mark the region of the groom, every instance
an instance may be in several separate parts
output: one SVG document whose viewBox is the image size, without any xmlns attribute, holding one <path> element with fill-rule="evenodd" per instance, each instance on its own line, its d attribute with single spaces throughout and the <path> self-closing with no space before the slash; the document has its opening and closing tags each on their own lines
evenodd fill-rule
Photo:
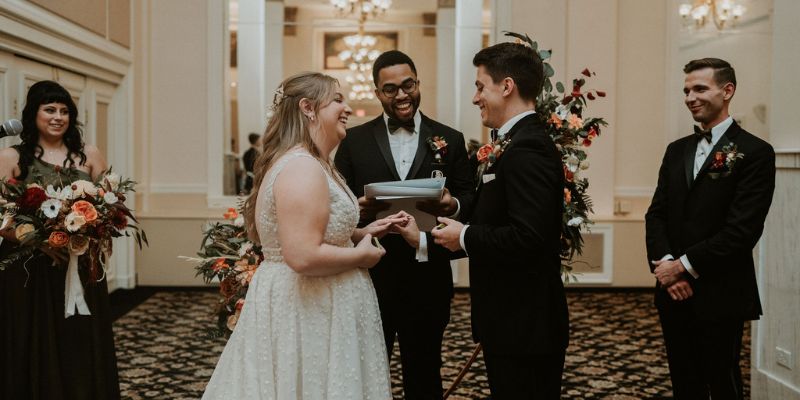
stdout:
<svg viewBox="0 0 800 400">
<path fill-rule="evenodd" d="M 348 130 L 336 153 L 335 162 L 350 188 L 359 198 L 362 224 L 371 222 L 383 206 L 380 202 L 364 197 L 364 185 L 377 182 L 424 178 L 440 173 L 446 178 L 446 191 L 441 199 L 422 203 L 417 206 L 435 215 L 454 216 L 467 211 L 474 187 L 473 174 L 467 157 L 463 134 L 427 117 L 419 111 L 421 93 L 415 65 L 407 55 L 399 51 L 387 51 L 374 61 L 373 75 L 376 86 L 375 92 L 385 112 L 373 120 Z M 387 349 L 390 358 L 395 340 L 399 341 L 405 399 L 441 399 L 443 395 L 441 375 L 441 348 L 444 331 L 449 321 L 453 284 L 449 260 L 453 254 L 437 245 L 424 232 L 408 243 L 398 235 L 387 235 L 381 241 L 387 253 L 370 272 L 378 298 Z M 433 151 L 427 139 L 438 136 L 445 146 L 437 151 Z"/>
<path fill-rule="evenodd" d="M 492 164 L 479 150 L 479 161 L 483 164 L 474 210 L 467 226 L 448 218 L 440 218 L 447 226 L 432 232 L 436 242 L 453 251 L 464 249 L 469 257 L 473 336 L 476 341 L 482 343 L 492 399 L 559 399 L 565 352 L 568 342 L 568 310 L 560 270 L 560 240 L 562 220 L 564 177 L 560 154 L 535 112 L 535 100 L 543 86 L 543 63 L 529 46 L 513 43 L 502 43 L 481 50 L 474 56 L 473 63 L 477 68 L 476 92 L 472 102 L 480 108 L 482 123 L 493 130 L 495 160 Z"/>
</svg>

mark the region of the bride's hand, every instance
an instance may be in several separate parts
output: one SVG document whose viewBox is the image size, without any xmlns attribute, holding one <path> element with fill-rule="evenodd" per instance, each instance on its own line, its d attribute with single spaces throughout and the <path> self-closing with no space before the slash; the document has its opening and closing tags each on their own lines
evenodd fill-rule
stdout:
<svg viewBox="0 0 800 400">
<path fill-rule="evenodd" d="M 403 211 L 402 211 L 395 215 L 397 218 L 401 218 L 406 222 L 394 224 L 390 227 L 391 232 L 399 233 L 410 246 L 418 249 L 420 240 L 420 231 L 416 222 L 415 218 L 411 215 Z"/>
<path fill-rule="evenodd" d="M 361 240 L 365 234 L 369 234 L 380 239 L 381 238 L 391 231 L 392 224 L 405 224 L 407 220 L 403 217 L 398 217 L 399 213 L 375 221 L 355 231 L 353 235 L 353 241 L 356 242 Z"/>
<path fill-rule="evenodd" d="M 358 251 L 362 254 L 363 262 L 361 266 L 363 268 L 371 268 L 376 265 L 385 253 L 385 249 L 382 247 L 376 247 L 373 243 L 373 236 L 367 232 L 355 248 Z"/>
</svg>

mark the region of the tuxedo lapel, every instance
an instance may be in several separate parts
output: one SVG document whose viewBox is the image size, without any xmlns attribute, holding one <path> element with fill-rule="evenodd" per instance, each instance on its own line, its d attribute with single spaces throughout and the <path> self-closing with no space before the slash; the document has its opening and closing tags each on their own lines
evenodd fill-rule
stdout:
<svg viewBox="0 0 800 400">
<path fill-rule="evenodd" d="M 431 152 L 428 144 L 427 139 L 432 136 L 432 132 L 426 121 L 426 119 L 423 115 L 422 117 L 419 129 L 419 139 L 415 157 L 406 179 L 412 178 L 416 176 L 424 162 L 428 159 L 428 156 Z"/>
<path fill-rule="evenodd" d="M 696 157 L 697 143 L 695 139 L 691 138 L 686 141 L 686 144 L 684 150 L 684 156 L 685 176 L 687 187 L 691 187 L 694 179 L 694 172 L 693 174 L 695 155 Z"/>
<path fill-rule="evenodd" d="M 396 169 L 395 162 L 393 158 L 388 138 L 388 131 L 384 121 L 383 115 L 381 115 L 373 121 L 372 131 L 377 144 L 380 151 L 395 180 L 401 180 Z"/>
</svg>

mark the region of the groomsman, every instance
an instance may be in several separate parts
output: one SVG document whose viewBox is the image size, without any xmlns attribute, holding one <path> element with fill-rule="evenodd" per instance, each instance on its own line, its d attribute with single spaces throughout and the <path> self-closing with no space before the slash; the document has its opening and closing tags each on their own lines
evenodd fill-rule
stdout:
<svg viewBox="0 0 800 400">
<path fill-rule="evenodd" d="M 729 399 L 743 399 L 742 382 L 739 364 L 744 321 L 758 319 L 762 312 L 756 280 L 752 250 L 760 238 L 773 195 L 775 176 L 775 154 L 770 145 L 741 128 L 729 115 L 729 105 L 736 91 L 735 71 L 728 62 L 713 57 L 690 61 L 685 67 L 685 103 L 697 123 L 694 133 L 668 144 L 660 169 L 657 187 L 646 216 L 646 242 L 650 269 L 657 279 L 655 300 L 663 331 L 675 399 Z"/>
<path fill-rule="evenodd" d="M 434 173 L 446 176 L 446 191 L 441 199 L 420 203 L 418 207 L 436 215 L 456 216 L 468 210 L 474 184 L 463 136 L 460 132 L 431 119 L 419 111 L 421 93 L 415 65 L 407 55 L 399 51 L 387 51 L 374 61 L 373 76 L 376 87 L 375 92 L 385 112 L 373 120 L 348 130 L 336 153 L 335 162 L 350 188 L 359 198 L 362 224 L 370 223 L 386 204 L 364 197 L 364 185 L 376 182 L 428 178 Z M 387 235 L 381 241 L 387 253 L 370 272 L 378 297 L 387 349 L 390 358 L 395 340 L 399 341 L 405 399 L 441 399 L 443 395 L 441 375 L 441 349 L 443 334 L 450 317 L 450 301 L 453 295 L 452 275 L 449 262 L 453 254 L 434 244 L 430 234 L 424 232 L 406 242 L 398 235 Z M 434 152 L 427 140 L 438 136 L 442 149 Z"/>
<path fill-rule="evenodd" d="M 528 46 L 514 43 L 501 43 L 482 50 L 474 56 L 473 63 L 477 68 L 476 91 L 472 102 L 480 108 L 482 123 L 493 130 L 496 160 L 493 164 L 479 154 L 484 163 L 472 215 L 467 226 L 448 218 L 439 218 L 448 226 L 432 232 L 436 242 L 453 251 L 465 250 L 469 257 L 473 337 L 482 344 L 492 399 L 559 399 L 565 354 L 568 341 L 568 311 L 560 270 L 560 242 L 562 221 L 564 177 L 560 153 L 535 113 L 535 100 L 543 87 L 543 64 L 538 55 Z"/>
</svg>

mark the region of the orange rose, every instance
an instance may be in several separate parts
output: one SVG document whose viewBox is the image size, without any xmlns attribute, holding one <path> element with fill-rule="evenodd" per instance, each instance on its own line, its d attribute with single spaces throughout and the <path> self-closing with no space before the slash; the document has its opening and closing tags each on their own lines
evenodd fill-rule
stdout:
<svg viewBox="0 0 800 400">
<path fill-rule="evenodd" d="M 98 215 L 96 210 L 92 204 L 88 202 L 83 200 L 79 200 L 74 203 L 71 208 L 73 212 L 84 217 L 84 218 L 87 223 L 96 220 Z"/>
<path fill-rule="evenodd" d="M 238 213 L 235 208 L 228 208 L 228 212 L 224 213 L 223 217 L 228 220 L 234 220 L 238 217 Z"/>
<path fill-rule="evenodd" d="M 486 162 L 487 161 L 489 156 L 492 152 L 494 147 L 490 144 L 486 144 L 479 149 L 477 153 L 477 158 L 480 163 Z"/>
<path fill-rule="evenodd" d="M 69 241 L 69 235 L 63 232 L 55 231 L 50 234 L 48 239 L 48 243 L 51 247 L 55 248 L 59 248 L 63 247 L 67 245 Z"/>
</svg>

